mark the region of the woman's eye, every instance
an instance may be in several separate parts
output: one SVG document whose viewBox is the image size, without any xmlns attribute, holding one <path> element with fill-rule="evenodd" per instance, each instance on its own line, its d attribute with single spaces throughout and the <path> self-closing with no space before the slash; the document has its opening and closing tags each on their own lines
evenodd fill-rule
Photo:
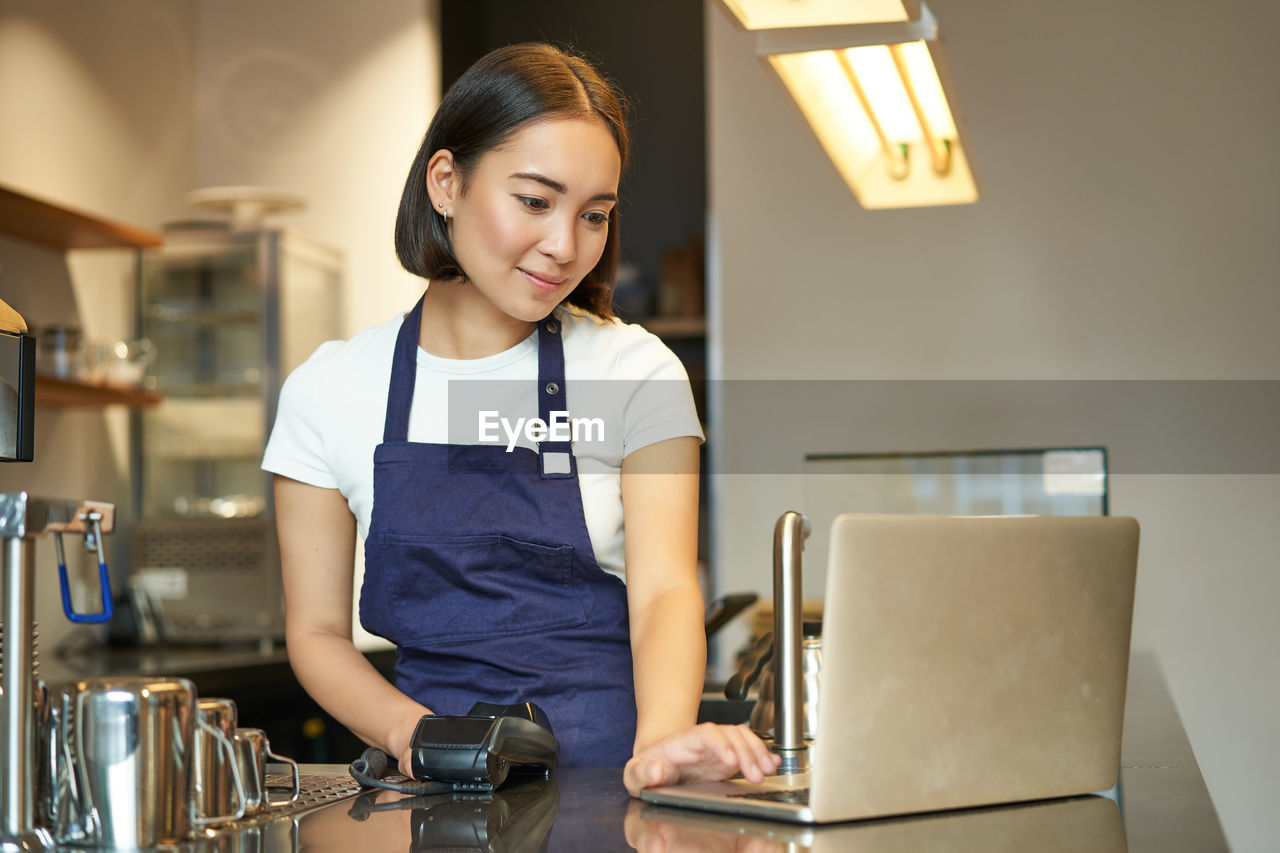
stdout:
<svg viewBox="0 0 1280 853">
<path fill-rule="evenodd" d="M 522 196 L 516 196 L 520 203 L 531 210 L 541 211 L 550 208 L 545 199 L 536 197 Z"/>
<path fill-rule="evenodd" d="M 608 214 L 596 211 L 584 214 L 584 218 L 592 225 L 597 227 L 607 225 L 608 223 Z"/>
</svg>

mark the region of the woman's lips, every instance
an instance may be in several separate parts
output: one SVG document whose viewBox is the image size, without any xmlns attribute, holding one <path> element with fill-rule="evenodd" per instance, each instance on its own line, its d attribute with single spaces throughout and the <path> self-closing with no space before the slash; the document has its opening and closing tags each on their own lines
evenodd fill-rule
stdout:
<svg viewBox="0 0 1280 853">
<path fill-rule="evenodd" d="M 551 292 L 556 290 L 563 283 L 564 279 L 557 279 L 545 277 L 520 268 L 516 269 L 535 287 L 544 292 Z"/>
</svg>

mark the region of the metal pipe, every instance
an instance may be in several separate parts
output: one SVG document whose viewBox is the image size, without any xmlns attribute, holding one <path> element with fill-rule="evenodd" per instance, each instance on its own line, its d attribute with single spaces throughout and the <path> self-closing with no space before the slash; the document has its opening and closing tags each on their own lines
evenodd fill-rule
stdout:
<svg viewBox="0 0 1280 853">
<path fill-rule="evenodd" d="M 4 744 L 3 783 L 0 787 L 0 850 L 40 849 L 44 847 L 34 829 L 33 763 L 34 757 L 34 679 L 32 674 L 33 650 L 32 636 L 34 616 L 34 553 L 22 537 L 4 537 L 3 542 L 3 644 L 0 685 L 4 698 L 0 710 L 0 727 Z"/>
<path fill-rule="evenodd" d="M 778 519 L 774 533 L 774 736 L 772 749 L 784 758 L 778 772 L 784 774 L 804 772 L 809 769 L 807 746 L 804 736 L 803 663 L 802 556 L 804 541 L 811 532 L 811 524 L 804 515 L 789 510 Z"/>
</svg>

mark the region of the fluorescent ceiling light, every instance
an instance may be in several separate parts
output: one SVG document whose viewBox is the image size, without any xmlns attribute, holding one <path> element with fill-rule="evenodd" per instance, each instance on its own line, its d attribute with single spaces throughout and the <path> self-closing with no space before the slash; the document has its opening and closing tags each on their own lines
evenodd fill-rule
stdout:
<svg viewBox="0 0 1280 853">
<path fill-rule="evenodd" d="M 921 20 L 900 26 L 814 28 L 758 34 L 757 51 L 782 80 L 842 177 L 866 209 L 973 203 L 979 195 L 939 68 L 945 66 L 936 39 L 936 23 L 924 6 Z"/>
<path fill-rule="evenodd" d="M 748 30 L 805 27 L 913 20 L 919 16 L 920 0 L 721 0 L 722 5 L 733 15 L 741 26 Z"/>
</svg>

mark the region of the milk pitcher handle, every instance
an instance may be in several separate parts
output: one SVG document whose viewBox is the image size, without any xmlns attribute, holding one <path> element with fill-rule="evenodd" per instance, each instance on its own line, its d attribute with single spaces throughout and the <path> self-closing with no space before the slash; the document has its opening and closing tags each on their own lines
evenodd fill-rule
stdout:
<svg viewBox="0 0 1280 853">
<path fill-rule="evenodd" d="M 247 798 L 236 758 L 234 747 L 230 740 L 221 730 L 197 718 L 196 725 L 214 737 L 220 749 L 226 752 L 225 758 L 230 770 L 239 806 L 234 813 L 225 815 L 204 816 L 193 814 L 192 823 L 195 828 L 202 828 L 211 824 L 240 819 L 244 816 L 247 804 Z"/>
<path fill-rule="evenodd" d="M 298 764 L 295 760 L 273 753 L 268 745 L 265 751 L 266 759 L 290 765 L 292 776 L 292 795 L 287 799 L 272 800 L 270 792 L 266 794 L 267 806 L 273 806 L 291 804 L 296 802 L 300 795 L 300 776 Z"/>
<path fill-rule="evenodd" d="M 59 843 L 83 843 L 96 837 L 99 826 L 99 816 L 88 800 L 86 794 L 88 783 L 83 771 L 83 763 L 72 750 L 72 742 L 82 743 L 83 733 L 77 731 L 73 737 L 70 727 L 78 717 L 71 709 L 71 697 L 64 692 L 59 695 L 58 704 L 50 706 L 44 759 L 48 764 L 48 791 L 44 795 L 43 807 L 49 809 L 46 818 L 55 841 Z"/>
</svg>

